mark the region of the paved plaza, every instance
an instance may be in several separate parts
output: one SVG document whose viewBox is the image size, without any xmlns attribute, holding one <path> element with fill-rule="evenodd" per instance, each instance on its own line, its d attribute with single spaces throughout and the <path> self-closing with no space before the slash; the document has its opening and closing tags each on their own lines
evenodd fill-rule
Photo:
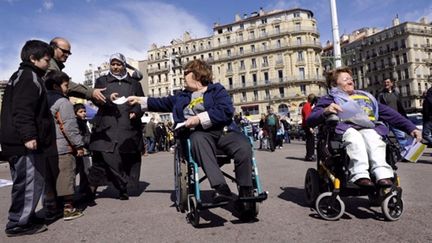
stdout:
<svg viewBox="0 0 432 243">
<path fill-rule="evenodd" d="M 331 222 L 320 219 L 315 211 L 305 205 L 303 194 L 304 178 L 307 168 L 315 167 L 316 163 L 303 161 L 305 146 L 303 142 L 295 141 L 272 153 L 267 151 L 256 151 L 263 188 L 269 192 L 269 198 L 260 205 L 258 221 L 250 223 L 242 223 L 235 217 L 232 205 L 226 207 L 207 210 L 201 213 L 201 228 L 195 228 L 186 221 L 185 215 L 177 211 L 173 204 L 173 153 L 162 152 L 143 157 L 141 176 L 141 190 L 139 196 L 131 197 L 129 201 L 121 201 L 114 198 L 118 195 L 114 189 L 100 189 L 97 206 L 88 208 L 84 211 L 85 216 L 72 221 L 59 220 L 47 226 L 49 230 L 40 234 L 15 238 L 7 238 L 2 229 L 0 233 L 0 242 L 346 242 L 432 242 L 432 220 L 432 150 L 428 149 L 418 163 L 398 163 L 398 172 L 401 178 L 405 210 L 401 220 L 394 222 L 385 222 L 380 207 L 369 208 L 367 198 L 343 198 L 346 205 L 346 212 L 339 221 Z M 10 204 L 10 186 L 0 188 L 0 219 L 3 227 L 7 220 L 7 211 Z M 0 164 L 0 179 L 10 179 L 8 164 Z M 203 187 L 204 195 L 210 195 L 207 182 Z M 231 165 L 224 169 L 232 172 Z"/>
</svg>

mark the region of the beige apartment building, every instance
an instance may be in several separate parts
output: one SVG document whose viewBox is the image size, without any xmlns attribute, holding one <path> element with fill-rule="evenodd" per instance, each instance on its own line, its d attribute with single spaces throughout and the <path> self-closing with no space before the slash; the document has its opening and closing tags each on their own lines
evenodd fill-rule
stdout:
<svg viewBox="0 0 432 243">
<path fill-rule="evenodd" d="M 376 96 L 381 91 L 383 80 L 390 78 L 394 79 L 402 97 L 402 103 L 406 110 L 411 113 L 421 111 L 422 103 L 422 94 L 432 85 L 432 25 L 424 18 L 418 22 L 409 22 L 399 23 L 398 18 L 395 18 L 391 27 L 381 31 L 374 31 L 369 34 L 365 34 L 351 41 L 345 41 L 341 47 L 343 57 L 346 65 L 352 68 L 353 74 L 357 88 L 367 90 Z M 352 35 L 358 35 L 361 33 L 356 32 Z"/>
<path fill-rule="evenodd" d="M 158 47 L 154 44 L 148 52 L 148 74 L 149 96 L 158 97 L 174 93 L 182 89 L 183 81 L 182 66 L 189 61 L 198 58 L 205 60 L 212 65 L 215 82 L 219 82 L 225 86 L 231 96 L 237 112 L 250 113 L 252 121 L 258 121 L 261 113 L 267 113 L 268 108 L 272 108 L 280 114 L 290 116 L 294 123 L 301 122 L 300 109 L 309 93 L 321 94 L 325 93 L 324 80 L 322 76 L 321 60 L 320 56 L 321 46 L 316 22 L 311 11 L 299 8 L 287 10 L 276 10 L 268 12 L 260 11 L 241 17 L 237 15 L 234 22 L 225 25 L 215 24 L 213 30 L 213 36 L 192 39 L 189 33 L 185 33 L 182 39 L 173 40 L 169 46 Z M 162 114 L 161 119 L 169 119 L 169 114 Z"/>
</svg>

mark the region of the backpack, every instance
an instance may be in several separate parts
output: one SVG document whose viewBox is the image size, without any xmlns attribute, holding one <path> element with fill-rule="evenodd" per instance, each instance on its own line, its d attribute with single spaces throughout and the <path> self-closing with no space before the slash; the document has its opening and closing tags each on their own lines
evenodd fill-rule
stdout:
<svg viewBox="0 0 432 243">
<path fill-rule="evenodd" d="M 272 114 L 268 116 L 267 119 L 267 125 L 270 126 L 275 126 L 276 124 L 276 120 L 275 115 Z"/>
</svg>

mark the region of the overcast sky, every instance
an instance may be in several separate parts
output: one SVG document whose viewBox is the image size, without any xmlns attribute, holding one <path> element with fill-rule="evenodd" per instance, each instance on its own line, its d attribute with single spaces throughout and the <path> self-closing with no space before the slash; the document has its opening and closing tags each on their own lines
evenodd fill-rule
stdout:
<svg viewBox="0 0 432 243">
<path fill-rule="evenodd" d="M 71 1 L 53 0 L 0 0 L 0 22 L 2 26 L 0 33 L 0 80 L 8 79 L 17 68 L 20 62 L 19 55 L 21 49 L 26 40 L 33 39 L 39 39 L 49 42 L 54 36 L 60 36 L 69 39 L 72 45 L 72 54 L 69 58 L 65 70 L 75 81 L 80 82 L 84 79 L 84 70 L 89 68 L 89 64 L 99 65 L 108 59 L 109 55 L 116 52 L 120 52 L 133 59 L 142 60 L 147 58 L 147 51 L 151 44 L 168 45 L 172 39 L 180 38 L 185 31 L 191 32 L 192 37 L 197 38 L 211 35 L 213 23 L 227 24 L 233 22 L 235 14 L 249 14 L 262 8 L 266 11 L 277 9 L 288 9 L 297 7 L 312 10 L 317 21 L 322 44 L 331 38 L 331 22 L 329 0 L 296 0 L 292 1 L 272 0 L 170 0 L 153 1 L 113 0 L 75 0 Z M 398 14 L 401 22 L 408 21 L 417 21 L 423 16 L 427 16 L 432 22 L 432 0 L 338 0 L 337 5 L 340 33 L 350 33 L 356 29 L 364 27 L 377 27 L 381 29 L 390 27 L 392 19 Z"/>
</svg>

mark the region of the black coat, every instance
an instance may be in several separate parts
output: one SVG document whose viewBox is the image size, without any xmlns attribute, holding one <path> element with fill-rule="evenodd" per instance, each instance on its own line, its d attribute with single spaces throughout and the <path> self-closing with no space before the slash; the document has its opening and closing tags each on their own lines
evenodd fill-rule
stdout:
<svg viewBox="0 0 432 243">
<path fill-rule="evenodd" d="M 127 103 L 120 105 L 116 105 L 108 99 L 112 93 L 118 93 L 119 97 L 125 96 L 126 97 L 133 95 L 138 96 L 145 96 L 140 83 L 132 78 L 128 75 L 125 79 L 119 80 L 114 77 L 110 74 L 96 79 L 95 88 L 106 88 L 104 95 L 108 98 L 106 103 L 102 104 L 96 104 L 99 109 L 93 120 L 93 125 L 90 143 L 90 151 L 112 152 L 117 149 L 122 153 L 135 153 L 143 150 L 143 141 L 141 129 L 141 118 L 143 114 L 140 105 L 131 106 Z M 128 118 L 130 113 L 136 113 L 136 118 L 132 119 Z"/>
<path fill-rule="evenodd" d="M 1 116 L 1 142 L 3 155 L 7 157 L 14 155 L 20 156 L 25 155 L 29 152 L 24 145 L 25 142 L 36 139 L 37 143 L 37 152 L 47 155 L 57 155 L 55 125 L 47 101 L 47 94 L 42 77 L 46 72 L 29 63 L 23 61 L 20 65 L 19 70 L 12 75 L 5 89 L 2 105 Z"/>
</svg>

